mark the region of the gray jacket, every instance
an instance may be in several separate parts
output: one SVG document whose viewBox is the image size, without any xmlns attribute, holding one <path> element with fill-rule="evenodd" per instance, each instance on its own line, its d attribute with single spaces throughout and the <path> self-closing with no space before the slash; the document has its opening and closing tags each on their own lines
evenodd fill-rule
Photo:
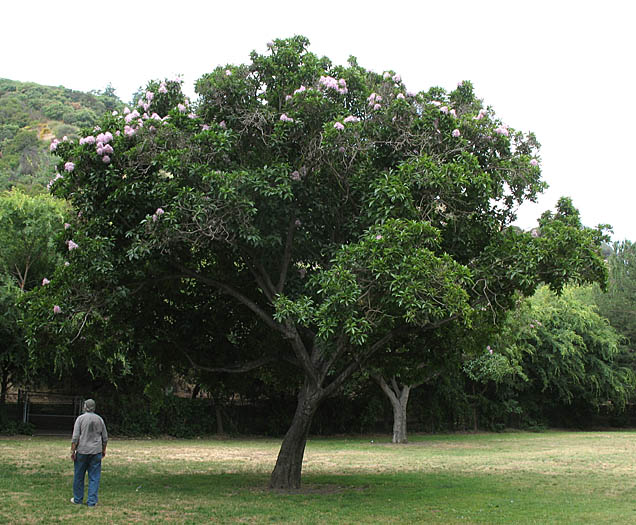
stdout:
<svg viewBox="0 0 636 525">
<path fill-rule="evenodd" d="M 86 412 L 78 417 L 75 422 L 71 441 L 77 445 L 77 452 L 81 454 L 94 454 L 101 453 L 108 440 L 108 436 L 105 424 L 102 418 L 93 412 Z"/>
</svg>

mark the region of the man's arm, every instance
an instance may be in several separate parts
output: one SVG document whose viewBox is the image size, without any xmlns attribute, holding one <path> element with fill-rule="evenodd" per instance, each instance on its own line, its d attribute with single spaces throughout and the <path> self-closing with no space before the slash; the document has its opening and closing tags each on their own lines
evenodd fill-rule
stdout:
<svg viewBox="0 0 636 525">
<path fill-rule="evenodd" d="M 80 432 L 80 418 L 78 417 L 75 422 L 72 436 L 71 451 L 70 457 L 74 462 L 76 459 L 76 450 L 79 442 Z"/>
</svg>

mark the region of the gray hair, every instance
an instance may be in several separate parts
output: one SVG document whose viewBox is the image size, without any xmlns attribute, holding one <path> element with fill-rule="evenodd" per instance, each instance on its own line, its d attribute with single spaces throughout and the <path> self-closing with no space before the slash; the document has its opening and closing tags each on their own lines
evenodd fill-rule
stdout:
<svg viewBox="0 0 636 525">
<path fill-rule="evenodd" d="M 94 412 L 96 405 L 95 401 L 92 399 L 87 399 L 84 403 L 84 408 L 86 412 Z"/>
</svg>

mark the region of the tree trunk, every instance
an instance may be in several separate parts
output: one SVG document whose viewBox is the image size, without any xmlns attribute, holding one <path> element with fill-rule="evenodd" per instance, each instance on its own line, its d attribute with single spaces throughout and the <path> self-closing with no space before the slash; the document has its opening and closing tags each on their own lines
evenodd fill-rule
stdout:
<svg viewBox="0 0 636 525">
<path fill-rule="evenodd" d="M 391 381 L 391 386 L 389 386 L 382 376 L 375 376 L 374 378 L 378 383 L 391 402 L 393 410 L 393 432 L 392 443 L 403 444 L 408 443 L 407 432 L 407 408 L 408 400 L 411 389 L 411 385 L 404 385 L 401 389 L 393 377 Z"/>
<path fill-rule="evenodd" d="M 301 481 L 302 463 L 307 439 L 311 424 L 315 413 L 324 398 L 319 388 L 309 386 L 307 381 L 298 396 L 298 404 L 290 427 L 283 440 L 276 463 L 270 479 L 270 488 L 277 489 L 300 489 Z"/>
<path fill-rule="evenodd" d="M 9 373 L 7 369 L 2 371 L 2 376 L 0 380 L 0 406 L 4 406 L 6 402 L 6 398 L 8 387 L 9 377 Z"/>
<path fill-rule="evenodd" d="M 224 435 L 224 431 L 222 413 L 221 407 L 216 401 L 214 404 L 217 430 L 217 434 L 220 435 Z"/>
</svg>

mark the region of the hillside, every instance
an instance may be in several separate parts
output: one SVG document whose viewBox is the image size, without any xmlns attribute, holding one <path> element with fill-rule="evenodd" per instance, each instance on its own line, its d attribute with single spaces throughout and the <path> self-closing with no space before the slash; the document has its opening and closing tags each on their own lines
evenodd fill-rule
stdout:
<svg viewBox="0 0 636 525">
<path fill-rule="evenodd" d="M 30 192 L 43 191 L 53 172 L 55 159 L 49 152 L 49 145 L 52 138 L 67 136 L 72 139 L 77 136 L 81 128 L 92 126 L 103 112 L 123 109 L 123 104 L 111 88 L 98 92 L 87 93 L 60 87 L 45 86 L 34 83 L 26 83 L 0 78 L 0 191 L 15 186 L 21 187 Z"/>
</svg>

